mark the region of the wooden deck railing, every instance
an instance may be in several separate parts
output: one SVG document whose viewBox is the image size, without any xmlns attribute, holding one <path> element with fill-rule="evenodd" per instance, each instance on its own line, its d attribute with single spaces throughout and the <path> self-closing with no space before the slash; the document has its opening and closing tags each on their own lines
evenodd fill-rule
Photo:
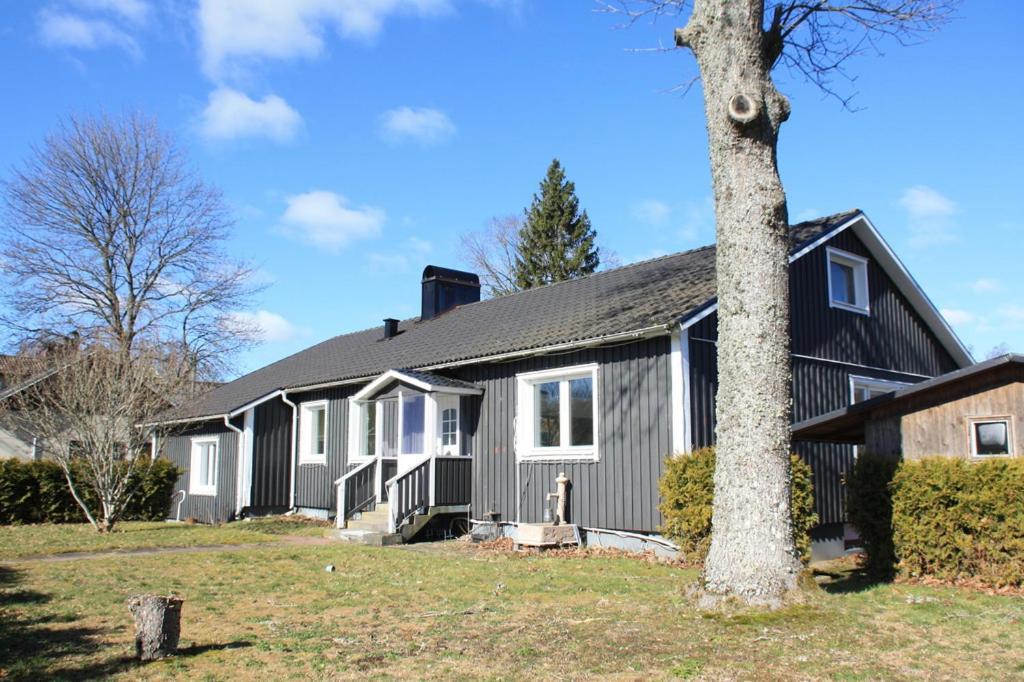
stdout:
<svg viewBox="0 0 1024 682">
<path fill-rule="evenodd" d="M 444 507 L 469 504 L 471 492 L 472 459 L 468 457 L 452 456 L 427 456 L 418 461 L 407 471 L 388 480 L 385 486 L 388 492 L 390 511 L 389 530 L 395 533 L 415 513 L 426 513 L 433 507 Z"/>
</svg>

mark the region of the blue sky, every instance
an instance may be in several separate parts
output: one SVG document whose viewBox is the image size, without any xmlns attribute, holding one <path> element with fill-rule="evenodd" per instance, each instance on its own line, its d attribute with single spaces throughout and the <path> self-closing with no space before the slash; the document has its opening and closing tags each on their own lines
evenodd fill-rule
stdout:
<svg viewBox="0 0 1024 682">
<path fill-rule="evenodd" d="M 598 232 L 601 244 L 626 262 L 713 242 L 710 184 L 700 91 L 672 92 L 695 73 L 689 53 L 643 50 L 671 42 L 673 23 L 643 24 L 625 30 L 588 0 L 366 0 L 341 4 L 318 0 L 258 4 L 247 0 L 161 2 L 142 0 L 50 0 L 7 3 L 0 33 L 0 88 L 4 95 L 0 174 L 6 175 L 65 114 L 136 109 L 154 114 L 177 137 L 204 178 L 222 188 L 238 219 L 230 250 L 257 264 L 268 287 L 246 314 L 263 325 L 265 342 L 239 359 L 239 371 L 251 370 L 330 336 L 418 314 L 420 272 L 426 263 L 462 267 L 458 236 L 525 207 L 552 157 L 560 158 Z M 1024 352 L 1024 220 L 1018 207 L 1024 150 L 1018 119 L 1024 100 L 1015 46 L 1024 23 L 1024 6 L 976 0 L 963 5 L 956 20 L 921 44 L 858 58 L 850 65 L 857 82 L 836 86 L 855 95 L 856 114 L 786 72 L 778 78 L 794 109 L 780 142 L 780 167 L 794 221 L 855 207 L 863 208 L 979 359 L 1000 344 Z"/>
</svg>

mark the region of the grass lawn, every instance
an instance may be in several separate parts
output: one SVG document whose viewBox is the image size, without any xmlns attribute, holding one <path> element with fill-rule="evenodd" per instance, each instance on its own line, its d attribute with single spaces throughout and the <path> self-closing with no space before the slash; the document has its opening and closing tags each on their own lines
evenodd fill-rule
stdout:
<svg viewBox="0 0 1024 682">
<path fill-rule="evenodd" d="M 310 535 L 318 537 L 324 535 L 324 526 L 297 519 L 275 517 L 217 526 L 160 522 L 127 522 L 116 525 L 112 533 L 100 536 L 89 524 L 45 524 L 22 526 L 0 526 L 0 561 L 37 555 L 106 550 L 122 550 L 153 547 L 182 547 L 221 544 L 241 544 L 279 540 L 281 535 Z"/>
<path fill-rule="evenodd" d="M 635 559 L 607 556 L 575 558 L 510 554 L 476 549 L 460 542 L 381 549 L 342 545 L 250 548 L 238 551 L 11 564 L 0 568 L 0 678 L 91 677 L 222 679 L 391 678 L 546 678 L 875 679 L 1003 679 L 1024 677 L 1024 599 L 948 588 L 866 584 L 838 573 L 829 590 L 811 603 L 780 612 L 725 616 L 695 611 L 683 591 L 696 572 Z M 124 599 L 143 590 L 184 596 L 182 650 L 175 659 L 139 666 L 131 661 L 132 629 Z M 2 556 L 19 540 L 17 528 L 3 536 Z"/>
</svg>

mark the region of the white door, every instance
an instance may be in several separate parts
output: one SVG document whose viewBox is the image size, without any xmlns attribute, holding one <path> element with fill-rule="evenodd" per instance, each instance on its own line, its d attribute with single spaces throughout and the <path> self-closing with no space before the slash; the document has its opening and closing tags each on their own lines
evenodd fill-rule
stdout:
<svg viewBox="0 0 1024 682">
<path fill-rule="evenodd" d="M 437 404 L 436 451 L 439 455 L 456 456 L 461 454 L 461 437 L 459 425 L 459 395 L 437 395 Z"/>
</svg>

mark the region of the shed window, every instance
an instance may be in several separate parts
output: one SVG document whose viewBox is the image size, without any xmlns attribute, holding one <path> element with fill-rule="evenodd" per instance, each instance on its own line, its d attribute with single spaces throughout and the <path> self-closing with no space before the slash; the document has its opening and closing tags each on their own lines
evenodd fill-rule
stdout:
<svg viewBox="0 0 1024 682">
<path fill-rule="evenodd" d="M 314 403 L 305 403 L 301 405 L 301 423 L 299 464 L 322 464 L 326 462 L 327 401 L 319 401 Z"/>
<path fill-rule="evenodd" d="M 980 419 L 971 421 L 971 436 L 972 456 L 978 457 L 997 456 L 1008 456 L 1012 454 L 1012 444 L 1010 434 L 1010 423 L 1008 419 Z"/>
<path fill-rule="evenodd" d="M 864 314 L 869 314 L 869 300 L 867 268 L 869 263 L 865 258 L 829 247 L 827 251 L 828 261 L 828 282 L 830 306 Z"/>
<path fill-rule="evenodd" d="M 522 374 L 517 377 L 518 388 L 517 409 L 517 453 L 524 458 L 596 459 L 598 455 L 596 446 L 597 408 L 594 390 L 597 377 L 596 365 L 583 366 Z"/>
<path fill-rule="evenodd" d="M 218 465 L 218 439 L 214 437 L 191 439 L 191 450 L 189 484 L 189 494 L 196 495 L 216 495 L 216 489 Z"/>
</svg>

